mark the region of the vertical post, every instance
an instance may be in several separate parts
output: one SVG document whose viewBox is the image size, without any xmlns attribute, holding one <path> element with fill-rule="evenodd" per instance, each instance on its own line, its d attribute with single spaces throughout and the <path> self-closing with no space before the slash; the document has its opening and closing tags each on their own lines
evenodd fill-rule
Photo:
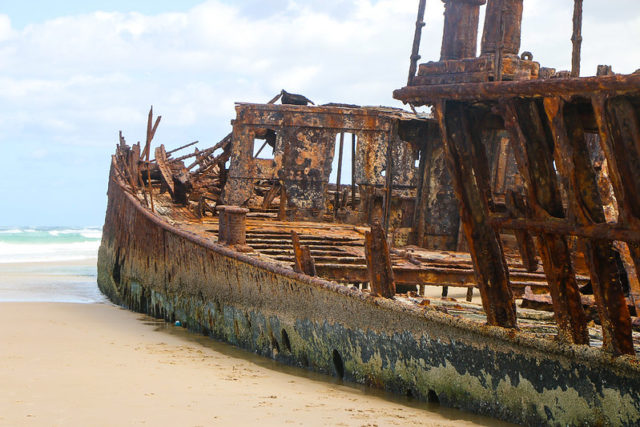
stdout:
<svg viewBox="0 0 640 427">
<path fill-rule="evenodd" d="M 422 33 L 422 29 L 425 25 L 424 21 L 424 17 L 426 5 L 426 0 L 419 0 L 419 7 L 417 17 L 411 56 L 410 59 L 410 66 L 407 85 L 411 85 L 414 77 L 415 77 L 417 69 L 417 63 L 421 57 L 420 58 L 419 51 Z"/>
<path fill-rule="evenodd" d="M 483 31 L 481 53 L 486 56 L 494 54 L 495 72 L 494 80 L 498 81 L 502 80 L 504 55 L 518 55 L 521 42 L 521 27 L 523 8 L 523 0 L 488 0 Z"/>
<path fill-rule="evenodd" d="M 222 244 L 226 244 L 227 240 L 227 224 L 225 212 L 226 206 L 222 205 L 219 205 L 215 207 L 218 212 L 218 243 Z"/>
<path fill-rule="evenodd" d="M 495 54 L 499 51 L 503 54 L 518 55 L 521 43 L 521 27 L 523 8 L 523 0 L 488 0 L 483 31 L 481 51 L 483 55 Z"/>
<path fill-rule="evenodd" d="M 425 196 L 425 186 L 427 190 L 429 185 L 425 185 L 426 151 L 426 146 L 429 142 L 424 140 L 424 144 L 419 150 L 420 155 L 417 188 L 417 192 L 415 201 L 413 225 L 415 236 L 415 244 L 420 247 L 422 247 L 424 243 L 424 214 L 421 209 L 422 205 L 422 200 Z"/>
<path fill-rule="evenodd" d="M 340 132 L 339 149 L 338 164 L 337 177 L 335 198 L 334 207 L 334 216 L 337 216 L 338 209 L 340 202 L 340 192 L 341 180 L 342 164 L 343 154 L 344 136 L 344 132 Z"/>
<path fill-rule="evenodd" d="M 514 230 L 514 232 L 517 242 L 523 265 L 528 272 L 535 272 L 538 267 L 538 261 L 536 257 L 535 246 L 532 236 L 525 230 Z M 521 194 L 517 193 L 513 190 L 509 190 L 506 195 L 505 199 L 507 210 L 512 218 L 529 218 L 528 210 L 526 207 L 524 199 Z"/>
<path fill-rule="evenodd" d="M 553 163 L 552 144 L 548 140 L 536 101 L 520 104 L 511 101 L 504 105 L 503 117 L 505 126 L 511 137 L 512 145 L 519 170 L 526 184 L 529 202 L 534 216 L 539 219 L 554 218 L 563 218 L 565 215 L 556 172 Z M 537 245 L 549 286 L 560 340 L 577 344 L 589 344 L 589 337 L 585 315 L 571 259 L 571 254 L 565 236 L 545 232 L 537 237 Z"/>
<path fill-rule="evenodd" d="M 365 233 L 365 253 L 371 290 L 374 295 L 381 296 L 387 298 L 393 298 L 396 289 L 391 264 L 389 248 L 385 233 L 379 221 L 376 218 L 371 225 L 371 231 Z"/>
<path fill-rule="evenodd" d="M 503 57 L 505 45 L 505 27 L 504 10 L 503 8 L 499 16 L 498 26 L 499 30 L 499 37 L 496 42 L 496 47 L 494 60 L 495 66 L 495 81 L 501 81 L 503 73 Z"/>
<path fill-rule="evenodd" d="M 285 221 L 286 219 L 286 208 L 287 198 L 285 185 L 283 180 L 281 184 L 280 199 L 279 205 L 278 220 L 281 221 Z"/>
<path fill-rule="evenodd" d="M 486 0 L 443 0 L 445 4 L 445 18 L 441 51 L 441 61 L 448 60 L 453 60 L 476 57 L 477 51 L 477 42 L 480 6 L 486 3 Z"/>
<path fill-rule="evenodd" d="M 356 135 L 355 132 L 352 136 L 352 146 L 351 169 L 351 201 L 352 209 L 355 210 L 356 190 L 355 174 L 356 164 Z"/>
<path fill-rule="evenodd" d="M 421 148 L 419 171 L 418 193 L 416 198 L 414 226 L 416 235 L 416 245 L 420 247 L 424 247 L 425 226 L 425 216 L 429 199 L 431 175 L 431 171 L 434 141 L 430 138 L 424 141 L 424 144 Z"/>
<path fill-rule="evenodd" d="M 219 206 L 220 214 L 220 219 L 222 223 L 219 227 L 219 241 L 229 246 L 234 246 L 238 249 L 242 250 L 247 249 L 252 250 L 246 246 L 246 215 L 249 211 L 249 209 L 236 206 Z"/>
<path fill-rule="evenodd" d="M 132 145 L 130 157 L 129 167 L 131 172 L 131 176 L 132 180 L 133 190 L 136 191 L 139 184 L 138 180 L 139 170 L 140 148 L 140 144 L 138 143 Z"/>
<path fill-rule="evenodd" d="M 611 183 L 614 190 L 619 212 L 619 222 L 635 228 L 640 227 L 640 182 L 637 178 L 640 174 L 640 119 L 635 112 L 633 105 L 624 97 L 609 99 L 602 96 L 592 98 L 592 103 L 599 130 L 600 142 L 608 164 Z M 640 279 L 640 245 L 636 243 L 627 243 L 628 248 L 635 267 L 637 279 Z M 636 307 L 637 312 L 640 313 L 640 290 L 637 286 L 638 280 L 630 280 L 631 289 L 630 295 Z"/>
<path fill-rule="evenodd" d="M 583 5 L 583 0 L 574 0 L 573 27 L 573 32 L 571 40 L 573 44 L 571 77 L 580 77 L 581 55 L 581 47 L 583 39 L 582 36 L 582 27 Z"/>
<path fill-rule="evenodd" d="M 555 142 L 555 155 L 557 167 L 568 181 L 567 192 L 569 203 L 578 224 L 584 226 L 606 222 L 596 177 L 586 143 L 580 114 L 577 108 L 572 105 L 566 105 L 562 99 L 554 98 L 544 98 L 544 106 Z M 605 349 L 615 354 L 634 354 L 630 314 L 625 299 L 620 280 L 620 275 L 611 241 L 583 239 L 585 256 L 589 269 L 595 298 L 602 327 Z"/>
<path fill-rule="evenodd" d="M 161 119 L 161 115 L 157 117 L 155 124 L 153 124 L 153 107 L 151 106 L 148 116 L 147 130 L 145 147 L 143 153 L 144 154 L 147 167 L 147 172 L 148 188 L 150 199 L 151 209 L 154 213 L 154 208 L 152 188 L 150 170 L 150 151 L 151 143 L 157 130 L 159 124 Z"/>
<path fill-rule="evenodd" d="M 298 234 L 293 230 L 291 231 L 292 241 L 294 252 L 295 262 L 294 267 L 294 271 L 311 276 L 315 276 L 316 274 L 315 262 L 311 255 L 309 246 L 302 246 Z"/>
<path fill-rule="evenodd" d="M 391 126 L 388 136 L 387 141 L 386 172 L 386 183 L 384 205 L 384 227 L 385 233 L 389 232 L 390 223 L 391 205 L 393 181 L 393 168 L 392 164 L 393 158 L 393 145 L 397 131 L 397 123 L 394 122 Z"/>
<path fill-rule="evenodd" d="M 488 324 L 510 328 L 517 327 L 515 305 L 510 287 L 508 270 L 498 232 L 492 228 L 488 221 L 490 199 L 487 201 L 487 193 L 482 190 L 490 184 L 481 182 L 486 175 L 475 170 L 481 158 L 474 160 L 474 144 L 469 121 L 471 116 L 465 104 L 457 102 L 441 102 L 435 105 L 435 114 L 441 129 L 448 166 L 453 178 L 454 190 L 458 199 L 462 224 L 470 249 L 477 281 L 487 319 Z"/>
</svg>

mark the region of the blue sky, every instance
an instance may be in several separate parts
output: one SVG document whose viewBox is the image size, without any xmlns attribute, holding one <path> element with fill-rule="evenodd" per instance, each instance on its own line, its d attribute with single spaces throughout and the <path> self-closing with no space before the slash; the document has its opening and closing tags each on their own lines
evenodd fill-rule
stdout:
<svg viewBox="0 0 640 427">
<path fill-rule="evenodd" d="M 282 89 L 305 94 L 314 101 L 399 106 L 390 93 L 405 82 L 418 0 L 286 0 L 80 1 L 0 1 L 0 146 L 3 161 L 0 170 L 0 225 L 102 225 L 104 216 L 109 158 L 121 129 L 130 144 L 144 138 L 146 114 L 150 105 L 163 117 L 155 141 L 171 148 L 197 139 L 205 146 L 213 145 L 230 130 L 234 101 L 265 102 Z M 598 63 L 612 64 L 615 71 L 628 73 L 640 68 L 640 3 L 636 0 L 585 1 L 583 73 L 593 74 Z M 530 50 L 543 65 L 567 69 L 570 62 L 571 1 L 526 0 L 522 50 Z M 442 1 L 428 0 L 428 20 L 421 52 L 424 59 L 437 59 L 441 42 Z"/>
</svg>

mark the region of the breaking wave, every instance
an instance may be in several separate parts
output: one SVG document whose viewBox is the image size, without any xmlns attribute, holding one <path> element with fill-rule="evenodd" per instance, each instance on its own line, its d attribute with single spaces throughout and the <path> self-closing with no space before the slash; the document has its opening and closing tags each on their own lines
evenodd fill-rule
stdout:
<svg viewBox="0 0 640 427">
<path fill-rule="evenodd" d="M 24 228 L 8 227 L 0 228 L 0 263 L 45 262 L 53 262 L 89 259 L 96 257 L 102 233 L 101 228 L 97 227 L 72 228 L 54 227 L 28 227 Z"/>
</svg>

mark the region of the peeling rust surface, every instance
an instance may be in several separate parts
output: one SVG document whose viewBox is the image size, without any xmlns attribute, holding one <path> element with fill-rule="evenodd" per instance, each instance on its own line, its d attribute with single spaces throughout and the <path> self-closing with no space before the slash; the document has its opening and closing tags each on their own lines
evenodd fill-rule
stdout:
<svg viewBox="0 0 640 427">
<path fill-rule="evenodd" d="M 540 67 L 529 51 L 519 56 L 523 7 L 523 0 L 488 0 L 480 55 L 476 56 L 474 35 L 477 31 L 477 11 L 483 1 L 449 2 L 446 6 L 441 61 L 420 64 L 417 74 L 407 86 L 394 92 L 394 97 L 412 105 L 432 105 L 437 113 L 460 206 L 463 229 L 472 254 L 480 289 L 504 289 L 491 298 L 482 296 L 490 323 L 491 312 L 511 302 L 511 281 L 504 265 L 504 239 L 494 238 L 489 231 L 492 227 L 497 235 L 511 229 L 518 242 L 525 266 L 534 271 L 537 261 L 533 253 L 535 245 L 545 272 L 561 340 L 588 345 L 590 340 L 580 293 L 592 292 L 604 340 L 604 350 L 615 355 L 634 353 L 631 316 L 637 309 L 640 226 L 640 211 L 636 212 L 640 131 L 640 74 L 619 75 L 612 72 L 610 66 L 600 66 L 596 77 L 579 78 L 582 41 L 582 0 L 574 1 L 572 72 Z M 590 274 L 589 286 L 580 288 L 575 278 L 578 272 Z M 506 131 L 507 141 L 493 137 L 478 143 L 485 133 Z M 496 319 L 497 324 L 513 327 L 515 323 Z M 520 199 L 529 209 L 518 209 L 515 202 Z M 506 206 L 500 204 L 505 191 L 509 191 Z M 624 297 L 629 297 L 633 303 L 630 311 Z M 601 173 L 605 159 L 606 173 Z"/>
<path fill-rule="evenodd" d="M 398 109 L 337 104 L 317 106 L 304 96 L 283 91 L 267 104 L 238 103 L 232 132 L 213 147 L 175 158 L 160 145 L 148 160 L 159 121 L 149 112 L 146 145 L 129 147 L 122 135 L 112 162 L 107 214 L 99 259 L 99 286 L 114 302 L 170 320 L 179 319 L 191 328 L 275 359 L 422 399 L 435 395 L 445 404 L 526 424 L 579 425 L 636 425 L 640 423 L 640 366 L 637 359 L 640 292 L 640 74 L 616 75 L 609 66 L 600 66 L 596 77 L 580 78 L 582 0 L 574 1 L 572 72 L 541 67 L 530 52 L 520 52 L 523 0 L 446 0 L 441 60 L 417 64 L 426 1 L 420 0 L 407 87 L 394 91 L 394 97 L 412 105 L 413 113 Z M 346 134 L 351 134 L 351 185 L 343 185 L 343 153 Z M 487 3 L 480 55 L 476 57 L 480 8 Z M 446 297 L 450 288 L 467 288 L 467 302 Z M 426 287 L 442 287 L 442 298 L 425 297 Z M 415 112 L 418 105 L 432 106 L 433 116 Z M 329 182 L 335 160 L 339 162 L 337 183 Z M 187 168 L 181 161 L 195 158 Z"/>
<path fill-rule="evenodd" d="M 303 219 L 322 220 L 329 202 L 336 200 L 341 206 L 334 207 L 334 212 L 343 205 L 351 212 L 352 221 L 368 222 L 383 214 L 376 205 L 380 204 L 386 187 L 387 147 L 392 148 L 392 200 L 411 196 L 415 191 L 416 181 L 414 160 L 416 156 L 416 145 L 422 143 L 419 133 L 410 133 L 408 141 L 403 141 L 398 134 L 396 123 L 413 123 L 414 127 L 428 127 L 427 121 L 397 109 L 365 107 L 319 106 L 236 104 L 237 116 L 234 121 L 233 144 L 229 174 L 223 197 L 227 204 L 251 206 L 262 181 L 283 186 L 287 196 L 285 213 L 289 219 Z M 331 173 L 337 137 L 346 132 L 351 133 L 357 141 L 352 176 L 354 183 L 360 190 L 360 202 L 357 207 L 353 199 L 350 207 L 337 195 L 329 200 L 329 177 Z M 254 157 L 254 141 L 261 141 L 267 133 L 276 135 L 273 141 L 273 159 Z M 342 188 L 331 190 L 342 195 Z M 396 212 L 401 215 L 400 208 L 395 207 Z"/>
<path fill-rule="evenodd" d="M 525 424 L 635 424 L 640 418 L 640 369 L 634 357 L 612 358 L 595 349 L 560 344 L 525 332 L 510 331 L 446 314 L 428 305 L 414 306 L 398 300 L 388 300 L 324 280 L 296 273 L 290 269 L 224 248 L 193 230 L 169 224 L 166 217 L 145 208 L 125 188 L 114 167 L 109 190 L 109 205 L 99 257 L 99 283 L 101 290 L 116 302 L 132 309 L 170 320 L 179 319 L 189 328 L 283 362 L 334 375 L 342 375 L 348 380 L 424 399 L 435 392 L 442 404 Z M 339 354 L 342 365 L 336 366 L 334 352 Z M 164 203 L 160 196 L 157 203 L 160 212 Z M 314 230 L 309 222 L 307 232 Z"/>
</svg>

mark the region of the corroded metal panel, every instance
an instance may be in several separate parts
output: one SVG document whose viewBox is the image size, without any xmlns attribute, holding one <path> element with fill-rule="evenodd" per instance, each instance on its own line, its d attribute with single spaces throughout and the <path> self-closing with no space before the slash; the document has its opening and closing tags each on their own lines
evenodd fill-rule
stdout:
<svg viewBox="0 0 640 427">
<path fill-rule="evenodd" d="M 316 127 L 329 129 L 358 130 L 385 131 L 390 129 L 390 124 L 387 115 L 394 115 L 401 116 L 398 110 L 388 109 L 364 108 L 346 108 L 330 106 L 321 106 L 317 107 L 307 106 L 256 104 L 236 104 L 236 110 L 237 114 L 236 123 L 248 125 L 282 127 Z"/>
<path fill-rule="evenodd" d="M 204 333 L 282 362 L 340 376 L 348 380 L 427 400 L 429 396 L 437 396 L 442 404 L 525 424 L 542 424 L 551 419 L 560 424 L 636 424 L 640 418 L 640 371 L 636 362 L 628 358 L 608 359 L 595 349 L 565 345 L 519 332 L 486 326 L 447 315 L 427 306 L 417 307 L 379 298 L 329 282 L 295 273 L 290 270 L 230 251 L 200 237 L 171 226 L 144 208 L 118 184 L 112 182 L 109 191 L 109 202 L 98 266 L 98 285 L 113 301 L 133 309 L 170 320 L 179 320 L 191 330 Z M 340 365 L 334 363 L 338 353 Z"/>
<path fill-rule="evenodd" d="M 487 0 L 481 56 L 470 55 L 421 64 L 418 73 L 407 86 L 394 92 L 394 97 L 410 104 L 435 106 L 444 136 L 466 236 L 474 256 L 474 267 L 481 279 L 483 272 L 504 272 L 504 247 L 494 247 L 486 236 L 488 226 L 497 231 L 514 230 L 528 269 L 533 271 L 537 265 L 533 252 L 533 235 L 548 280 L 560 338 L 571 342 L 589 344 L 589 335 L 581 294 L 593 293 L 604 337 L 604 349 L 614 355 L 634 353 L 631 329 L 632 322 L 626 299 L 627 293 L 636 309 L 637 277 L 628 280 L 629 274 L 637 274 L 639 265 L 640 215 L 633 213 L 638 179 L 634 169 L 637 162 L 640 137 L 640 73 L 617 75 L 611 72 L 611 67 L 601 66 L 596 77 L 579 78 L 581 45 L 582 1 L 576 0 L 574 7 L 572 73 L 547 68 L 541 73 L 530 52 L 519 55 L 523 0 Z M 606 163 L 606 174 L 602 174 L 603 160 L 594 159 L 591 134 L 598 131 Z M 452 46 L 464 42 L 465 34 L 452 31 L 445 26 L 443 46 Z M 472 5 L 449 6 L 447 13 L 473 18 Z M 508 130 L 509 140 L 491 138 L 482 144 L 475 144 L 487 131 L 500 133 Z M 589 271 L 591 281 L 588 286 L 578 287 L 575 271 Z M 483 295 L 483 304 L 488 308 L 497 297 L 505 304 L 511 301 L 508 291 L 491 299 Z M 611 214 L 617 203 L 620 215 Z M 474 249 L 478 240 L 488 242 Z M 492 256 L 482 256 L 481 247 Z M 487 153 L 490 161 L 488 171 L 485 159 Z M 527 199 L 518 202 L 525 193 Z"/>
<path fill-rule="evenodd" d="M 282 153 L 280 162 L 281 166 L 278 172 L 278 177 L 286 189 L 288 207 L 295 218 L 299 213 L 303 217 L 319 217 L 324 214 L 326 191 L 334 155 L 336 134 L 334 130 L 328 129 L 297 127 L 287 127 L 281 131 L 283 145 L 280 149 Z"/>
<path fill-rule="evenodd" d="M 421 127 L 427 128 L 427 121 L 401 110 L 378 107 L 355 107 L 325 106 L 314 107 L 293 105 L 238 104 L 234 128 L 231 162 L 224 200 L 227 204 L 246 205 L 254 193 L 256 181 L 261 180 L 282 186 L 286 199 L 286 204 L 280 199 L 281 210 L 292 219 L 319 219 L 324 215 L 328 205 L 327 194 L 337 135 L 346 132 L 352 133 L 357 141 L 352 173 L 355 184 L 360 187 L 360 205 L 350 205 L 353 212 L 359 208 L 358 220 L 368 222 L 374 217 L 385 215 L 402 218 L 397 224 L 404 224 L 410 215 L 403 219 L 401 197 L 415 197 L 417 148 L 426 132 L 420 132 Z M 273 159 L 254 158 L 254 141 L 269 133 L 274 134 Z M 409 141 L 402 140 L 398 134 L 398 121 L 409 123 L 406 127 Z M 393 189 L 387 197 L 387 159 L 392 158 L 390 178 Z M 381 210 L 371 208 L 377 204 L 382 206 Z M 336 190 L 336 202 L 342 204 Z M 269 201 L 274 198 L 270 192 Z"/>
</svg>

